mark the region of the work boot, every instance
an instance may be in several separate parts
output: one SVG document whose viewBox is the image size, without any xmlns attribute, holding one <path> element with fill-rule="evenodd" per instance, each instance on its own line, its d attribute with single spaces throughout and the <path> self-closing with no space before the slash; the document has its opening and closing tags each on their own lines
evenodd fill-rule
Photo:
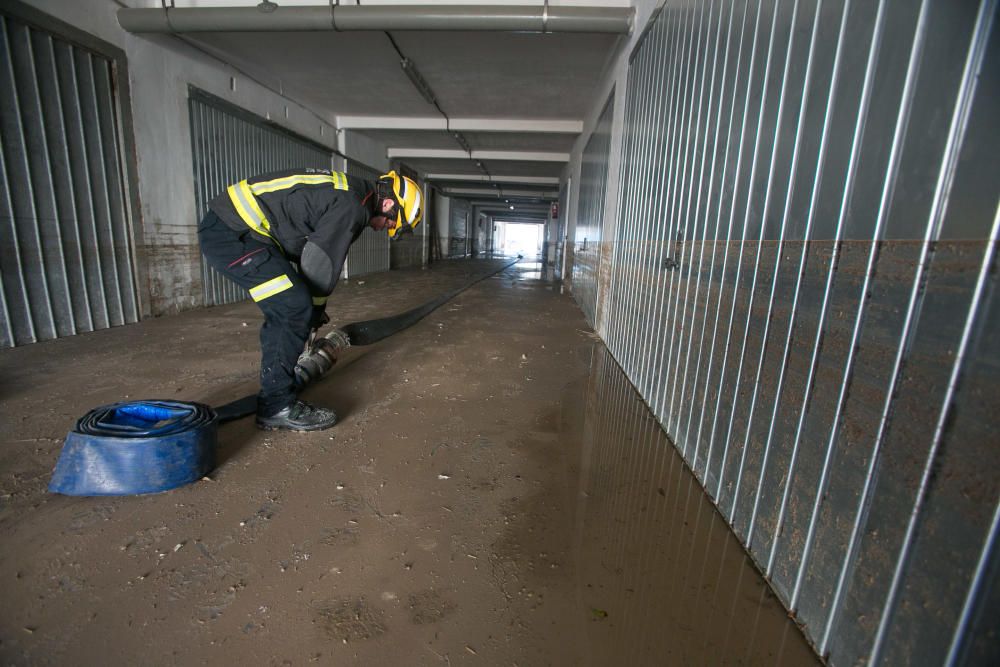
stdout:
<svg viewBox="0 0 1000 667">
<path fill-rule="evenodd" d="M 274 415 L 268 418 L 258 414 L 256 418 L 257 427 L 264 430 L 286 430 L 302 432 L 328 429 L 336 424 L 338 415 L 332 410 L 315 406 L 301 400 L 295 400 L 294 402 Z"/>
</svg>

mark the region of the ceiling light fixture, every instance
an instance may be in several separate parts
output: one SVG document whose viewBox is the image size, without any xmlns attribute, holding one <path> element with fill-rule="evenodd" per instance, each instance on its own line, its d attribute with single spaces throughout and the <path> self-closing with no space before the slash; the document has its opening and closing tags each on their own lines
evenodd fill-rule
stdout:
<svg viewBox="0 0 1000 667">
<path fill-rule="evenodd" d="M 455 139 L 459 144 L 463 150 L 471 155 L 472 150 L 470 146 L 465 138 L 462 134 L 458 132 L 454 132 L 453 135 Z"/>
<path fill-rule="evenodd" d="M 427 102 L 433 105 L 437 105 L 437 100 L 429 85 L 417 69 L 413 61 L 405 57 L 399 61 L 404 72 L 410 80 Z"/>
</svg>

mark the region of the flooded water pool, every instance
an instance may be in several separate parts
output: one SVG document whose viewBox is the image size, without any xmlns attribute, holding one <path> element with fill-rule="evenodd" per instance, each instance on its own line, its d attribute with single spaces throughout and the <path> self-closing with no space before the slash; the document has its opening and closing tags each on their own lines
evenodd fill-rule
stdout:
<svg viewBox="0 0 1000 667">
<path fill-rule="evenodd" d="M 591 619 L 581 636 L 589 664 L 656 665 L 819 665 L 817 658 L 647 408 L 603 345 L 595 344 L 590 377 L 565 395 L 562 427 L 568 442 L 579 439 L 579 449 L 572 457 L 575 477 L 567 477 L 575 502 L 571 508 L 577 603 Z"/>
</svg>

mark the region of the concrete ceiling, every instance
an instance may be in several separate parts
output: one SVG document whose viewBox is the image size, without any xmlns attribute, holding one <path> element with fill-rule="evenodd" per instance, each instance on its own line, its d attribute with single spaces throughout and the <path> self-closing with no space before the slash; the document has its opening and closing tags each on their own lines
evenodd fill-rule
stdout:
<svg viewBox="0 0 1000 667">
<path fill-rule="evenodd" d="M 504 190 L 529 188 L 548 196 L 559 187 L 546 181 L 559 177 L 588 110 L 595 104 L 598 85 L 622 36 L 605 34 L 545 34 L 498 32 L 330 32 L 270 33 L 224 32 L 188 34 L 186 38 L 283 92 L 326 118 L 336 117 L 338 127 L 357 132 L 387 147 L 389 158 L 397 159 L 436 182 L 436 175 L 449 176 L 447 187 L 483 187 L 483 175 L 501 177 Z M 435 96 L 440 110 L 426 100 L 403 71 L 397 47 L 417 68 Z M 598 5 L 621 8 L 623 0 L 608 0 Z M 471 158 L 454 134 L 458 130 L 472 153 Z M 544 4 L 540 1 L 532 3 L 490 2 L 494 4 Z"/>
<path fill-rule="evenodd" d="M 511 131 L 501 132 L 484 132 L 464 131 L 463 134 L 471 148 L 481 150 L 562 152 L 567 153 L 571 150 L 577 133 L 573 132 L 559 133 L 532 133 Z M 441 130 L 397 130 L 385 129 L 373 130 L 361 129 L 359 133 L 390 147 L 400 148 L 453 149 L 459 148 L 454 137 L 449 133 Z"/>
</svg>

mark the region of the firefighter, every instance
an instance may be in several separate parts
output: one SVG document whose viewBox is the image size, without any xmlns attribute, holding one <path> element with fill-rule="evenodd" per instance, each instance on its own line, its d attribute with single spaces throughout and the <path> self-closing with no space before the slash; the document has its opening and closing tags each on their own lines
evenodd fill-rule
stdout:
<svg viewBox="0 0 1000 667">
<path fill-rule="evenodd" d="M 209 203 L 210 209 L 197 228 L 202 252 L 210 265 L 246 290 L 265 315 L 260 333 L 261 365 L 256 425 L 265 430 L 313 431 L 333 427 L 338 416 L 329 408 L 315 406 L 298 399 L 294 368 L 312 333 L 328 321 L 325 304 L 341 273 L 350 246 L 367 227 L 386 232 L 392 240 L 412 231 L 422 219 L 423 202 L 419 186 L 411 179 L 391 171 L 373 182 L 322 169 L 296 169 L 259 175 L 236 183 Z"/>
</svg>

